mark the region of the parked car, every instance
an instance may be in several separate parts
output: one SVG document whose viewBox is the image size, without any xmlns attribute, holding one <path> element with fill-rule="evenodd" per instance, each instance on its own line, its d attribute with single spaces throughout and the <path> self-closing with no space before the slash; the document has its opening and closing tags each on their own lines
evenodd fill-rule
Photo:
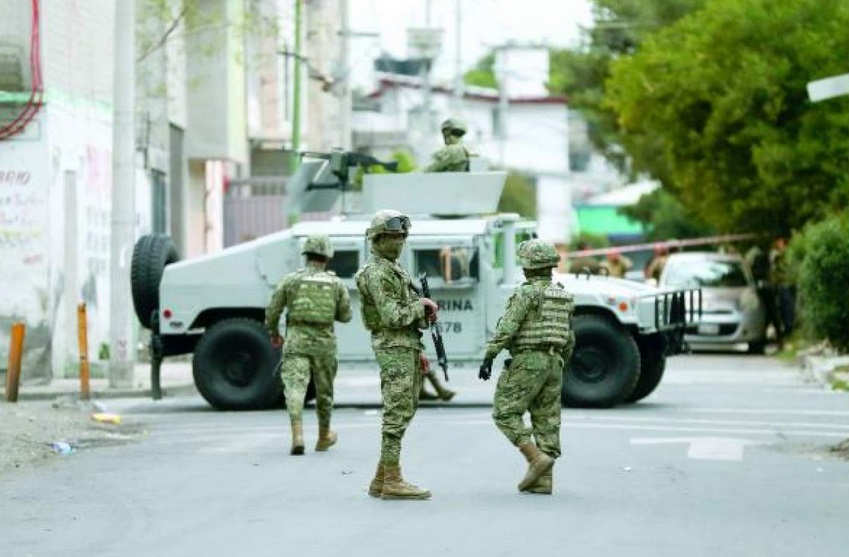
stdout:
<svg viewBox="0 0 849 557">
<path fill-rule="evenodd" d="M 675 253 L 670 255 L 660 276 L 659 284 L 662 288 L 677 287 L 700 287 L 702 291 L 702 314 L 697 323 L 688 324 L 684 340 L 693 346 L 704 345 L 730 347 L 746 342 L 750 353 L 763 354 L 766 344 L 766 312 L 757 294 L 756 284 L 751 272 L 740 255 L 702 251 Z"/>
</svg>

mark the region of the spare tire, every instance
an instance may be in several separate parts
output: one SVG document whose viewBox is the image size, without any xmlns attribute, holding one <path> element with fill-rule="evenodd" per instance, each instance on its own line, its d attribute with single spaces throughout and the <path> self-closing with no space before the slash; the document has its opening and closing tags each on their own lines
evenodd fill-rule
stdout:
<svg viewBox="0 0 849 557">
<path fill-rule="evenodd" d="M 607 408 L 623 402 L 633 391 L 638 381 L 640 373 L 640 361 L 638 347 L 630 332 L 618 323 L 601 315 L 578 315 L 573 318 L 573 327 L 576 337 L 575 349 L 570 363 L 565 367 L 561 393 L 563 405 L 572 407 L 595 408 Z"/>
<path fill-rule="evenodd" d="M 131 288 L 134 307 L 138 319 L 145 328 L 151 328 L 152 313 L 159 308 L 159 287 L 165 267 L 180 260 L 175 246 L 169 235 L 161 234 L 149 234 L 141 237 L 134 246 L 131 267 Z"/>
</svg>

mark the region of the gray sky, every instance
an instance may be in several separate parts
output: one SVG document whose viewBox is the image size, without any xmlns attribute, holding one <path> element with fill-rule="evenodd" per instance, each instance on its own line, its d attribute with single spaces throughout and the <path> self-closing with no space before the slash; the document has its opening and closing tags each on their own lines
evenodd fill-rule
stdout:
<svg viewBox="0 0 849 557">
<path fill-rule="evenodd" d="M 397 58 L 410 57 L 407 47 L 407 28 L 412 27 L 424 27 L 427 23 L 427 6 L 430 5 L 430 26 L 443 28 L 443 46 L 434 71 L 435 79 L 449 79 L 454 74 L 456 55 L 456 6 L 459 1 L 461 8 L 461 62 L 464 70 L 470 67 L 492 47 L 509 41 L 565 46 L 577 44 L 579 37 L 579 25 L 588 26 L 591 21 L 590 4 L 587 0 L 350 0 L 351 12 L 350 24 L 353 32 L 378 32 L 381 38 L 353 38 L 351 46 L 352 77 L 355 83 L 366 83 L 371 73 L 371 62 L 382 50 Z"/>
</svg>

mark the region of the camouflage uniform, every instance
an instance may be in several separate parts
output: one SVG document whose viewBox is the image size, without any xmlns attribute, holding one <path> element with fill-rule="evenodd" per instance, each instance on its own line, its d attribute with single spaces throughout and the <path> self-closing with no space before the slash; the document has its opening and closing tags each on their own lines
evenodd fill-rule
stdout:
<svg viewBox="0 0 849 557">
<path fill-rule="evenodd" d="M 316 404 L 319 426 L 319 441 L 316 450 L 326 450 L 330 435 L 335 442 L 335 434 L 329 431 L 333 402 L 333 384 L 337 370 L 336 343 L 333 321 L 348 322 L 353 316 L 347 288 L 335 274 L 324 269 L 325 264 L 308 260 L 307 267 L 288 274 L 279 282 L 266 311 L 266 325 L 273 335 L 277 335 L 281 315 L 287 307 L 286 333 L 281 364 L 281 376 L 286 396 L 287 408 L 293 427 L 293 441 L 296 436 L 295 424 L 302 424 L 302 413 L 307 387 L 312 376 L 316 386 Z M 332 255 L 329 238 L 325 236 L 311 236 L 305 243 L 302 253 L 316 255 L 329 259 Z M 293 443 L 293 454 L 300 454 L 297 449 L 297 443 Z"/>
<path fill-rule="evenodd" d="M 462 137 L 466 132 L 466 126 L 458 120 L 449 118 L 441 125 L 445 146 L 433 153 L 431 161 L 425 169 L 425 172 L 469 172 L 471 152 L 461 142 Z"/>
<path fill-rule="evenodd" d="M 371 256 L 355 277 L 361 301 L 361 313 L 364 325 L 371 333 L 372 347 L 380 369 L 383 409 L 381 454 L 377 472 L 369 490 L 371 496 L 386 498 L 428 498 L 430 493 L 405 483 L 400 476 L 400 455 L 403 436 L 418 408 L 418 395 L 423 380 L 421 356 L 424 349 L 420 330 L 428 326 L 425 310 L 406 270 L 396 262 L 402 248 L 409 228 L 409 218 L 395 211 L 387 210 L 376 213 L 367 233 L 372 246 Z M 391 219 L 406 223 L 400 228 L 387 230 L 385 223 Z"/>
<path fill-rule="evenodd" d="M 574 334 L 571 330 L 571 320 L 574 309 L 573 296 L 557 283 L 552 283 L 551 269 L 559 263 L 559 256 L 552 244 L 538 240 L 529 240 L 518 247 L 519 259 L 528 278 L 509 299 L 505 313 L 498 322 L 495 334 L 486 346 L 485 367 L 504 349 L 510 350 L 512 361 L 499 378 L 494 398 L 493 419 L 506 438 L 521 450 L 532 466 L 520 485 L 519 490 L 550 493 L 551 489 L 550 469 L 554 461 L 561 453 L 559 434 L 560 422 L 562 371 L 574 348 Z M 548 490 L 537 491 L 538 479 L 548 478 Z M 523 418 L 526 412 L 530 413 L 531 427 L 527 427 Z"/>
</svg>

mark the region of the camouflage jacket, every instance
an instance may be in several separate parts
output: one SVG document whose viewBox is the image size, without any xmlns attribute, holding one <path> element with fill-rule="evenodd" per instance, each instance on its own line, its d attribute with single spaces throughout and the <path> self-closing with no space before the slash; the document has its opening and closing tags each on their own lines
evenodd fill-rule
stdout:
<svg viewBox="0 0 849 557">
<path fill-rule="evenodd" d="M 320 273 L 333 278 L 330 282 L 333 286 L 336 303 L 335 321 L 348 322 L 352 317 L 352 312 L 350 299 L 346 286 L 331 272 L 322 270 L 309 264 L 306 268 L 287 274 L 279 283 L 266 310 L 265 324 L 272 335 L 277 334 L 279 329 L 279 322 L 284 309 L 291 306 L 299 294 L 299 284 L 304 277 L 313 276 Z M 336 339 L 333 326 L 315 326 L 299 323 L 292 323 L 286 325 L 284 349 L 284 353 L 312 353 L 336 349 Z"/>
<path fill-rule="evenodd" d="M 518 333 L 527 319 L 532 318 L 534 309 L 539 307 L 541 294 L 552 284 L 551 278 L 531 278 L 518 287 L 508 301 L 505 313 L 499 320 L 493 338 L 487 343 L 485 357 L 492 360 L 504 349 L 511 350 Z M 574 344 L 574 334 L 569 333 L 570 339 L 569 344 L 563 348 L 563 358 L 568 358 Z M 571 327 L 569 322 L 557 325 L 566 328 Z"/>
<path fill-rule="evenodd" d="M 467 148 L 459 143 L 443 146 L 433 154 L 430 164 L 425 168 L 424 172 L 465 172 L 469 171 L 469 160 L 470 154 Z"/>
<path fill-rule="evenodd" d="M 372 333 L 372 345 L 375 350 L 400 347 L 424 350 L 420 330 L 428 327 L 423 306 L 408 274 L 398 263 L 373 252 L 371 256 L 356 275 L 356 281 L 361 301 L 361 313 L 364 325 Z"/>
</svg>

